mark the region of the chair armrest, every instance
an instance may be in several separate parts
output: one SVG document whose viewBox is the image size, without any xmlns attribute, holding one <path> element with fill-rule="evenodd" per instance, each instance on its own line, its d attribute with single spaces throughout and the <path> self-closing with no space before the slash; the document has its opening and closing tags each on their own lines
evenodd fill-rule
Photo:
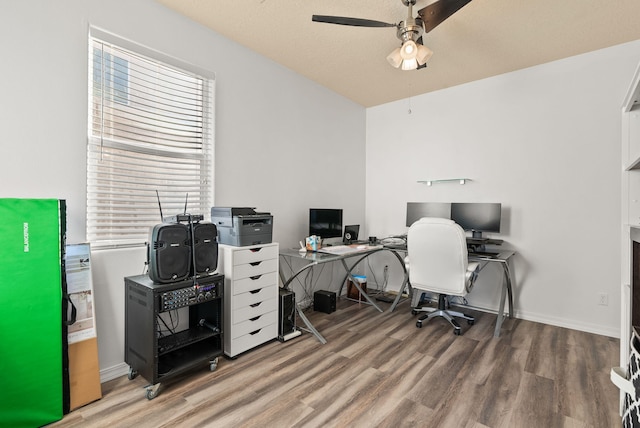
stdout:
<svg viewBox="0 0 640 428">
<path fill-rule="evenodd" d="M 465 283 L 466 292 L 470 292 L 478 275 L 480 263 L 476 262 L 469 262 L 467 267 L 467 271 L 465 275 L 466 280 Z"/>
</svg>

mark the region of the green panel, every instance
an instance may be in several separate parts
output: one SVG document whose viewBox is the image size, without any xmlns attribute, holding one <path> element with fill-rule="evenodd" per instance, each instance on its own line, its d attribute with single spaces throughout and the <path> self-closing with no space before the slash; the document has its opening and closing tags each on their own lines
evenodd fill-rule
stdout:
<svg viewBox="0 0 640 428">
<path fill-rule="evenodd" d="M 61 258 L 63 241 L 61 223 L 66 220 L 60 216 L 60 201 L 48 199 L 41 200 L 23 199 L 0 199 L 0 234 L 2 241 L 0 248 L 0 300 L 2 304 L 2 315 L 0 319 L 0 403 L 0 426 L 29 427 L 39 426 L 61 419 L 63 415 L 63 371 Z"/>
</svg>

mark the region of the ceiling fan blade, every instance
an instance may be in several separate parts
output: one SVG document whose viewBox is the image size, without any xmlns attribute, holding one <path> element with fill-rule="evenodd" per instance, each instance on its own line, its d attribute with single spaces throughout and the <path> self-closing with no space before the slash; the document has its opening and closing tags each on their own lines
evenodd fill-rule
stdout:
<svg viewBox="0 0 640 428">
<path fill-rule="evenodd" d="M 428 33 L 445 20 L 471 1 L 472 0 L 439 0 L 419 10 L 418 14 L 423 21 L 424 31 Z"/>
<path fill-rule="evenodd" d="M 319 22 L 335 24 L 352 26 L 371 27 L 397 27 L 397 25 L 395 24 L 372 20 L 356 18 L 334 16 L 314 15 L 312 17 L 312 21 Z"/>
</svg>

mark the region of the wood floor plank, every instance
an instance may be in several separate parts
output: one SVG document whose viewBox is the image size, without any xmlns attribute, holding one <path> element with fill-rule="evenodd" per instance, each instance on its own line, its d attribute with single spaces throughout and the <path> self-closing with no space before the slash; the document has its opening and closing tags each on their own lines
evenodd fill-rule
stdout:
<svg viewBox="0 0 640 428">
<path fill-rule="evenodd" d="M 411 427 L 415 426 L 469 428 L 524 427 L 601 427 L 620 426 L 617 390 L 608 378 L 609 368 L 618 365 L 619 341 L 615 339 L 516 319 L 506 322 L 499 338 L 492 337 L 497 315 L 464 309 L 477 318 L 473 327 L 462 322 L 463 336 L 454 336 L 450 325 L 442 319 L 431 320 L 418 329 L 408 304 L 403 302 L 394 312 L 379 312 L 370 306 L 339 299 L 337 311 L 329 314 L 307 310 L 306 314 L 329 343 L 323 345 L 309 332 L 284 343 L 273 341 L 232 359 L 221 358 L 216 371 L 210 372 L 207 364 L 163 386 L 154 400 L 145 399 L 146 380 L 140 377 L 130 381 L 126 376 L 102 384 L 103 398 L 70 413 L 51 427 L 265 427 Z"/>
<path fill-rule="evenodd" d="M 530 373 L 550 379 L 555 379 L 556 375 L 556 363 L 558 355 L 566 353 L 566 335 L 561 328 L 557 328 L 549 325 L 537 324 L 533 338 L 529 350 L 529 356 L 525 370 Z M 553 350 L 553 352 L 548 351 Z"/>
<path fill-rule="evenodd" d="M 564 422 L 564 418 L 555 411 L 554 380 L 534 374 L 525 371 L 522 376 L 522 381 L 519 389 L 515 397 L 514 408 L 509 421 L 501 426 L 510 427 L 543 427 L 550 428 L 561 427 Z"/>
</svg>

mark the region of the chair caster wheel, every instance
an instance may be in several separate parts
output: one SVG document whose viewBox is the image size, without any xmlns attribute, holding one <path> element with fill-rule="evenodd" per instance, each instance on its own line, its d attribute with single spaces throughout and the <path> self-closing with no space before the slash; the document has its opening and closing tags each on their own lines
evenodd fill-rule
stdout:
<svg viewBox="0 0 640 428">
<path fill-rule="evenodd" d="M 467 320 L 468 325 L 474 325 L 475 320 Z"/>
<path fill-rule="evenodd" d="M 416 327 L 418 328 L 422 328 L 422 322 L 418 321 L 417 323 L 416 321 Z"/>
<path fill-rule="evenodd" d="M 454 335 L 459 336 L 461 335 L 461 330 L 459 329 L 454 329 L 454 332 L 453 330 Z"/>
<path fill-rule="evenodd" d="M 417 312 L 415 309 L 411 311 L 411 314 L 414 316 L 418 314 L 418 310 Z"/>
</svg>

